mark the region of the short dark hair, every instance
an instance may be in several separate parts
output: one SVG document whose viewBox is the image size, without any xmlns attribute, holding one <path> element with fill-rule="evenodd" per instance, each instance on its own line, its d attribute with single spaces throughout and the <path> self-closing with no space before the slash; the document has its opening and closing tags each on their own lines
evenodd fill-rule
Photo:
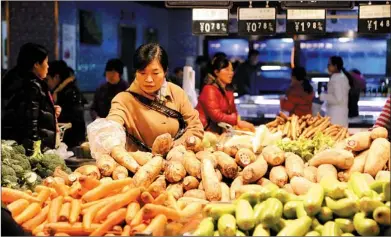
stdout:
<svg viewBox="0 0 391 237">
<path fill-rule="evenodd" d="M 147 44 L 141 45 L 136 51 L 134 55 L 133 62 L 133 66 L 136 71 L 142 70 L 146 68 L 153 60 L 157 59 L 161 65 L 165 73 L 168 69 L 168 56 L 166 52 L 163 47 L 156 43 L 149 43 Z"/>
<path fill-rule="evenodd" d="M 56 76 L 54 75 L 59 75 L 60 80 L 61 82 L 71 76 L 71 72 L 69 71 L 68 66 L 65 61 L 61 60 L 55 60 L 57 61 L 53 61 L 49 62 L 49 65 L 48 74 L 52 77 Z"/>
<path fill-rule="evenodd" d="M 109 71 L 113 71 L 117 72 L 121 75 L 123 74 L 124 66 L 123 62 L 119 59 L 114 58 L 116 59 L 111 59 L 106 63 L 105 72 Z"/>
<path fill-rule="evenodd" d="M 356 74 L 361 75 L 363 74 L 357 69 L 353 69 L 350 71 Z"/>
<path fill-rule="evenodd" d="M 307 73 L 305 68 L 303 67 L 296 67 L 292 69 L 291 75 L 296 77 L 297 80 L 300 81 L 303 88 L 306 93 L 310 94 L 313 92 L 313 88 L 310 82 L 307 77 Z"/>
<path fill-rule="evenodd" d="M 257 56 L 261 53 L 257 50 L 251 49 L 253 50 L 250 50 L 248 54 L 248 58 L 252 57 L 253 56 Z"/>
<path fill-rule="evenodd" d="M 33 69 L 34 65 L 34 64 L 38 63 L 41 64 L 48 56 L 48 51 L 44 46 L 34 43 L 25 43 L 20 49 L 17 59 L 17 67 L 22 70 L 25 71 L 29 71 Z"/>
<path fill-rule="evenodd" d="M 181 67 L 176 67 L 174 70 L 174 72 L 175 74 L 182 71 L 183 73 L 183 68 Z"/>
<path fill-rule="evenodd" d="M 222 57 L 227 57 L 227 55 L 223 52 L 218 52 L 214 54 L 213 58 Z"/>
</svg>

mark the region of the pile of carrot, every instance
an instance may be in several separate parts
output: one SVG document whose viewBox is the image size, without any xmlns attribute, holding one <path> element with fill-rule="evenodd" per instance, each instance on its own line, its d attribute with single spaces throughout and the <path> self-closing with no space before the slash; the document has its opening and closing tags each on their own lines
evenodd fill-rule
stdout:
<svg viewBox="0 0 391 237">
<path fill-rule="evenodd" d="M 318 112 L 317 116 L 308 115 L 300 117 L 293 115 L 289 117 L 282 112 L 280 112 L 276 119 L 266 125 L 271 132 L 274 133 L 279 131 L 282 132 L 283 136 L 295 140 L 301 137 L 310 139 L 313 138 L 318 131 L 322 131 L 326 135 L 333 137 L 335 141 L 339 141 L 349 137 L 348 129 L 338 125 L 331 124 L 330 117 L 322 117 Z"/>
<path fill-rule="evenodd" d="M 137 234 L 142 234 L 155 236 L 170 235 L 180 235 L 196 227 L 201 217 L 202 203 L 193 203 L 177 202 L 169 192 L 162 192 L 155 198 L 144 187 L 136 187 L 132 178 L 128 178 L 101 183 L 92 177 L 81 176 L 84 180 L 81 189 L 84 193 L 79 196 L 73 196 L 70 192 L 71 187 L 61 183 L 52 182 L 49 186 L 41 185 L 37 186 L 34 193 L 15 190 L 8 188 L 2 188 L 2 200 L 7 206 L 16 222 L 35 236 L 69 236 L 73 235 L 84 236 L 129 236 Z"/>
</svg>

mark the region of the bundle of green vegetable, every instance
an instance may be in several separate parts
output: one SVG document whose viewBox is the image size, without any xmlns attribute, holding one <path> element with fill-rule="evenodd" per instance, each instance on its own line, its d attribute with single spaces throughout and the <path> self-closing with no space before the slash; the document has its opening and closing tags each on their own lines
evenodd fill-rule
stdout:
<svg viewBox="0 0 391 237">
<path fill-rule="evenodd" d="M 302 138 L 302 137 L 297 140 L 284 139 L 277 142 L 277 146 L 281 149 L 286 152 L 290 152 L 294 153 L 299 156 L 306 161 L 310 160 L 317 152 L 333 147 L 335 142 L 332 137 L 325 135 L 321 132 L 317 132 L 313 139 Z"/>
<path fill-rule="evenodd" d="M 15 141 L 3 140 L 1 146 L 1 158 L 2 162 L 1 171 L 1 185 L 4 187 L 8 187 L 16 189 L 34 189 L 35 186 L 41 183 L 42 179 L 52 175 L 56 167 L 61 167 L 64 171 L 70 172 L 70 169 L 66 167 L 64 160 L 58 156 L 53 154 L 42 154 L 40 147 L 41 142 L 37 141 L 34 145 L 34 153 L 31 157 L 26 156 L 25 151 L 22 145 L 18 145 Z"/>
<path fill-rule="evenodd" d="M 313 184 L 306 194 L 298 196 L 279 188 L 273 184 L 268 184 L 257 192 L 248 192 L 243 194 L 233 203 L 212 203 L 205 206 L 204 211 L 205 219 L 203 219 L 198 227 L 191 235 L 196 236 L 303 236 L 345 236 L 390 235 L 391 228 L 390 211 L 390 178 L 376 180 L 370 184 L 365 180 L 365 175 L 355 172 L 346 184 L 329 177 L 325 178 L 321 184 Z"/>
</svg>

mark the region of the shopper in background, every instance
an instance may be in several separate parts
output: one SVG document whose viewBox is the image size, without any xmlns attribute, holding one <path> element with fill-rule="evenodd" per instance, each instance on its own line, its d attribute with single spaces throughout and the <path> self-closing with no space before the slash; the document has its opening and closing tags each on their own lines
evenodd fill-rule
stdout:
<svg viewBox="0 0 391 237">
<path fill-rule="evenodd" d="M 343 126 L 348 128 L 349 122 L 348 123 L 349 110 L 348 106 L 349 100 L 349 92 L 352 87 L 353 89 L 353 79 L 351 75 L 344 69 L 344 65 L 342 57 L 337 56 L 333 56 L 329 59 L 328 68 L 329 74 L 331 75 L 330 80 L 327 85 L 328 89 L 327 93 L 322 93 L 320 96 L 320 100 L 327 102 L 327 115 L 331 117 L 331 123 Z"/>
<path fill-rule="evenodd" d="M 171 83 L 166 81 L 168 65 L 168 56 L 165 50 L 159 44 L 151 43 L 140 46 L 136 51 L 133 62 L 133 67 L 136 71 L 136 76 L 134 81 L 126 92 L 119 93 L 113 100 L 110 112 L 106 119 L 114 121 L 125 127 L 128 140 L 127 149 L 131 151 L 143 150 L 150 151 L 154 141 L 160 135 L 168 133 L 175 139 L 174 145 L 179 145 L 184 144 L 185 140 L 190 136 L 203 137 L 203 132 L 202 125 L 199 119 L 198 112 L 192 107 L 186 94 L 183 89 Z"/>
<path fill-rule="evenodd" d="M 168 82 L 170 82 L 180 87 L 182 87 L 183 83 L 183 67 L 178 67 L 174 69 L 174 74 L 170 76 L 167 78 Z"/>
<path fill-rule="evenodd" d="M 12 216 L 10 211 L 5 207 L 4 208 L 2 203 L 1 212 L 1 227 L 2 225 L 1 231 L 1 235 L 4 236 L 32 236 L 32 233 L 25 231 L 22 226 L 18 224 Z"/>
<path fill-rule="evenodd" d="M 251 82 L 256 80 L 257 73 L 259 70 L 259 51 L 255 50 L 250 50 L 248 54 L 248 58 L 247 61 L 239 65 L 236 70 L 233 81 L 233 83 L 239 96 L 244 95 L 250 94 L 251 92 L 250 87 L 251 89 Z"/>
<path fill-rule="evenodd" d="M 363 90 L 365 93 L 366 88 L 366 84 L 365 79 L 359 70 L 355 69 L 351 69 L 350 73 L 353 79 L 353 88 L 350 89 L 349 98 L 349 118 L 354 118 L 359 116 L 359 108 L 358 103 L 360 99 L 360 94 Z"/>
<path fill-rule="evenodd" d="M 61 108 L 57 107 L 56 110 L 47 84 L 44 80 L 48 72 L 48 52 L 43 46 L 33 43 L 27 43 L 21 47 L 20 51 L 17 58 L 17 65 L 6 74 L 2 80 L 2 93 L 1 97 L 2 105 L 2 139 L 14 140 L 25 147 L 27 154 L 31 155 L 33 151 L 33 145 L 35 141 L 42 140 L 41 148 L 44 152 L 47 149 L 54 149 L 56 144 L 56 134 L 58 130 L 56 119 L 60 114 Z"/>
<path fill-rule="evenodd" d="M 128 83 L 121 78 L 123 73 L 124 68 L 124 64 L 118 59 L 110 59 L 106 65 L 105 72 L 106 82 L 99 87 L 96 92 L 94 98 L 93 103 L 90 109 L 90 113 L 93 120 L 97 118 L 105 118 L 108 114 L 110 110 L 111 104 L 112 99 L 119 93 L 125 91 L 129 87 Z"/>
<path fill-rule="evenodd" d="M 54 61 L 49 63 L 49 69 L 47 77 L 49 88 L 53 93 L 53 97 L 55 104 L 60 106 L 62 110 L 61 114 L 57 120 L 61 123 L 72 123 L 72 128 L 66 130 L 63 141 L 69 148 L 72 148 L 79 145 L 86 140 L 86 132 L 84 116 L 84 106 L 85 102 L 82 94 L 77 86 L 76 79 L 73 70 L 67 66 L 66 62 L 62 61 Z"/>
<path fill-rule="evenodd" d="M 292 69 L 291 78 L 291 84 L 287 91 L 285 96 L 280 99 L 280 104 L 281 110 L 289 112 L 291 116 L 294 114 L 298 116 L 304 116 L 302 115 L 312 114 L 312 103 L 314 96 L 314 91 L 312 86 L 307 78 L 306 70 L 302 67 L 296 67 Z"/>
<path fill-rule="evenodd" d="M 387 129 L 388 131 L 389 140 L 391 141 L 391 97 L 389 96 L 384 106 L 380 115 L 376 121 L 374 127 L 383 127 Z"/>
<path fill-rule="evenodd" d="M 233 91 L 231 85 L 234 74 L 232 65 L 227 58 L 219 56 L 213 59 L 212 61 L 210 73 L 208 75 L 208 81 L 200 93 L 198 105 L 196 107 L 200 115 L 200 119 L 203 125 L 205 130 L 221 134 L 224 131 L 218 125 L 218 123 L 223 122 L 243 129 L 254 130 L 254 126 L 250 123 L 240 120 L 234 101 Z"/>
</svg>

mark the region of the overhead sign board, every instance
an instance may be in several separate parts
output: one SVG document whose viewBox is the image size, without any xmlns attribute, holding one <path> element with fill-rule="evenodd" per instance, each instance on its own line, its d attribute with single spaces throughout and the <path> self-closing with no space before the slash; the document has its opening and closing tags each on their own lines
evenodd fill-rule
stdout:
<svg viewBox="0 0 391 237">
<path fill-rule="evenodd" d="M 354 1 L 282 1 L 281 4 L 282 9 L 286 10 L 287 9 L 318 9 L 337 10 L 344 10 L 353 9 L 354 5 Z"/>
<path fill-rule="evenodd" d="M 291 34 L 324 34 L 326 31 L 326 10 L 318 9 L 287 9 L 287 16 L 286 33 Z"/>
<path fill-rule="evenodd" d="M 232 6 L 232 2 L 230 1 L 197 1 L 189 0 L 187 1 L 165 1 L 165 6 L 168 8 L 231 8 Z"/>
<path fill-rule="evenodd" d="M 276 33 L 276 8 L 238 8 L 238 33 L 241 35 L 271 35 Z"/>
<path fill-rule="evenodd" d="M 193 34 L 198 35 L 228 35 L 229 19 L 229 9 L 193 9 L 192 22 L 192 30 Z"/>
<path fill-rule="evenodd" d="M 358 30 L 359 33 L 374 34 L 384 34 L 391 33 L 391 3 L 386 5 L 365 5 L 359 7 Z"/>
</svg>

